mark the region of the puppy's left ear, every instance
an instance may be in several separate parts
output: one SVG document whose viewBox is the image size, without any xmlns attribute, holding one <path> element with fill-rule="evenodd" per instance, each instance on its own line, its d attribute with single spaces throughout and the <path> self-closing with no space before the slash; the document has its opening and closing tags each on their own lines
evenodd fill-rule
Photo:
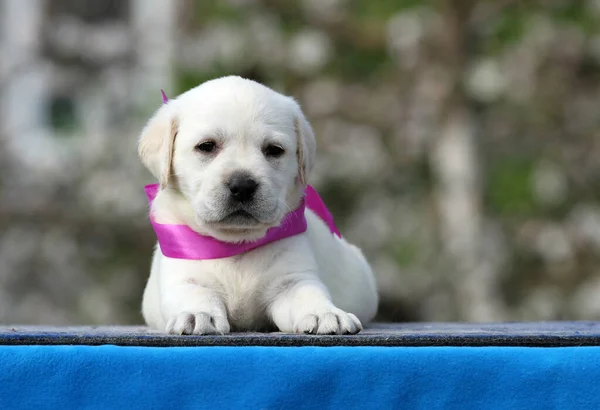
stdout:
<svg viewBox="0 0 600 410">
<path fill-rule="evenodd" d="M 172 162 L 175 140 L 178 132 L 179 122 L 172 105 L 173 101 L 163 105 L 148 122 L 144 128 L 139 139 L 138 149 L 138 153 L 142 162 L 159 181 L 161 189 L 167 186 L 172 172 Z"/>
<path fill-rule="evenodd" d="M 305 117 L 299 105 L 296 102 L 295 124 L 295 128 L 297 139 L 297 150 L 298 176 L 299 180 L 302 185 L 307 185 L 308 181 L 308 177 L 314 166 L 316 153 L 316 144 L 314 132 L 311 126 Z"/>
</svg>

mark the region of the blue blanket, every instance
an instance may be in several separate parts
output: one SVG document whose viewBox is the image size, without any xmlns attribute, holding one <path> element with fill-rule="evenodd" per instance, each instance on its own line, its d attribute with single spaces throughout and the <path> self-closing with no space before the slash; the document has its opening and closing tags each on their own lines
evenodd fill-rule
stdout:
<svg viewBox="0 0 600 410">
<path fill-rule="evenodd" d="M 600 347 L 529 348 L 513 347 L 153 347 L 121 347 L 105 345 L 98 346 L 0 346 L 0 409 L 245 409 L 518 409 L 600 409 Z"/>
</svg>

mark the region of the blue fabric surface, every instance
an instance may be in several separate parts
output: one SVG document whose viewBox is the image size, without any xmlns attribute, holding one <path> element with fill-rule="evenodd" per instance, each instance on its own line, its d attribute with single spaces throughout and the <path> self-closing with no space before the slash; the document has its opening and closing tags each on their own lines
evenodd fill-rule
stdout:
<svg viewBox="0 0 600 410">
<path fill-rule="evenodd" d="M 600 409 L 600 347 L 531 348 L 501 347 L 297 347 L 176 347 L 168 348 L 107 346 L 0 346 L 0 409 L 244 409 L 462 409 Z"/>
</svg>

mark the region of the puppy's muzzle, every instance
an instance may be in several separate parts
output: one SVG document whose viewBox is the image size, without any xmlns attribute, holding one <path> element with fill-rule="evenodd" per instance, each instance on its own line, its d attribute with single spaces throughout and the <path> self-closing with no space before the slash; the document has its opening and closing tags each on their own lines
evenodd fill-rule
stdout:
<svg viewBox="0 0 600 410">
<path fill-rule="evenodd" d="M 238 172 L 233 174 L 226 184 L 230 192 L 230 196 L 233 202 L 244 203 L 252 201 L 259 186 L 259 184 L 248 172 Z"/>
</svg>

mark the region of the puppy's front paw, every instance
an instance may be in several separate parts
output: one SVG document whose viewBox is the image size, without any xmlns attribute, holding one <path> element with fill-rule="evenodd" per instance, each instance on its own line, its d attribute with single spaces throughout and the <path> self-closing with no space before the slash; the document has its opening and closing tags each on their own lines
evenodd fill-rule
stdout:
<svg viewBox="0 0 600 410">
<path fill-rule="evenodd" d="M 195 313 L 183 312 L 169 319 L 166 326 L 166 333 L 180 335 L 198 335 L 221 334 L 229 333 L 230 327 L 226 317 L 217 315 L 213 315 L 203 312 Z"/>
<path fill-rule="evenodd" d="M 335 308 L 325 312 L 316 314 L 307 314 L 300 317 L 294 327 L 297 333 L 316 334 L 356 334 L 362 330 L 362 325 L 358 318 L 353 314 L 345 312 L 339 309 Z"/>
</svg>

